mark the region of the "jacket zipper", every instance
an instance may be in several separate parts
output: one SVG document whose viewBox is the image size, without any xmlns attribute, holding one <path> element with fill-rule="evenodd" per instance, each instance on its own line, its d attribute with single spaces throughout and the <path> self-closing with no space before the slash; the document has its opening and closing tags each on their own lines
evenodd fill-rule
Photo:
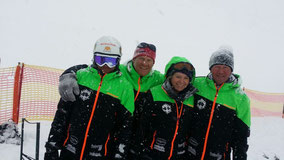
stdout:
<svg viewBox="0 0 284 160">
<path fill-rule="evenodd" d="M 101 81 L 98 88 L 95 99 L 92 110 L 91 115 L 89 119 L 88 125 L 87 126 L 85 135 L 82 148 L 80 158 L 80 160 L 84 159 L 83 158 L 84 153 L 87 140 L 90 127 L 94 114 L 94 113 L 97 103 L 100 91 L 103 80 L 103 79 L 106 74 L 104 74 L 102 78 L 101 76 Z"/>
<path fill-rule="evenodd" d="M 216 91 L 216 92 L 212 107 L 210 116 L 208 125 L 206 134 L 204 143 L 203 148 L 203 150 L 201 160 L 204 160 L 204 158 L 206 151 L 207 143 L 209 134 L 212 121 L 214 113 L 214 109 L 215 109 L 216 102 L 218 95 L 219 90 L 220 90 L 224 83 L 223 83 L 218 89 L 215 83 Z"/>
<path fill-rule="evenodd" d="M 70 126 L 72 125 L 69 124 L 67 132 L 67 137 L 64 142 L 63 145 L 64 146 L 65 146 L 69 138 L 69 134 Z"/>
<path fill-rule="evenodd" d="M 171 147 L 170 154 L 168 158 L 168 160 L 170 160 L 172 156 L 174 147 L 174 143 L 176 138 L 179 126 L 179 122 L 183 109 L 183 101 L 181 104 L 181 108 L 179 112 L 178 107 L 178 105 L 176 101 L 175 101 L 177 113 L 177 118 L 176 127 L 173 139 L 172 138 Z"/>
<path fill-rule="evenodd" d="M 151 144 L 150 148 L 153 149 L 154 141 L 155 143 L 156 133 L 158 131 L 155 131 L 153 135 L 152 143 Z"/>
<path fill-rule="evenodd" d="M 135 97 L 134 102 L 135 102 L 138 97 L 139 93 L 140 93 L 141 85 L 140 86 L 141 75 L 138 80 L 138 85 L 139 87 Z"/>
</svg>

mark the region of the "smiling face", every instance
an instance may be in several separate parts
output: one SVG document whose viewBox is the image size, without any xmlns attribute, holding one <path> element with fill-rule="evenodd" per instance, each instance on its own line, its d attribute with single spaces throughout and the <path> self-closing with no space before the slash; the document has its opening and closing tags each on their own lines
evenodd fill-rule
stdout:
<svg viewBox="0 0 284 160">
<path fill-rule="evenodd" d="M 171 82 L 172 86 L 175 91 L 180 92 L 186 88 L 188 86 L 190 82 L 190 78 L 186 75 L 180 72 L 175 72 L 171 78 Z"/>
<path fill-rule="evenodd" d="M 146 56 L 140 56 L 134 59 L 133 60 L 133 65 L 137 73 L 141 76 L 146 76 L 151 70 L 154 64 L 154 63 L 153 59 Z"/>
<path fill-rule="evenodd" d="M 232 73 L 231 68 L 229 66 L 223 65 L 214 65 L 211 69 L 211 74 L 212 72 L 213 79 L 215 82 L 217 86 L 219 86 L 227 81 Z"/>
</svg>

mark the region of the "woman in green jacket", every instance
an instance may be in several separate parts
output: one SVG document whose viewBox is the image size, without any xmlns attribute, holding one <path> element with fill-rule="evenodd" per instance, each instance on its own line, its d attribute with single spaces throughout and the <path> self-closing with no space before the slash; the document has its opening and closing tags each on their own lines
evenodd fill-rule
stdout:
<svg viewBox="0 0 284 160">
<path fill-rule="evenodd" d="M 166 66 L 165 71 L 166 79 L 163 84 L 157 86 L 150 89 L 150 94 L 146 100 L 148 105 L 143 110 L 140 122 L 141 123 L 140 127 L 139 136 L 140 139 L 138 145 L 141 152 L 140 159 L 157 160 L 183 160 L 187 159 L 187 149 L 186 138 L 188 137 L 190 124 L 190 118 L 193 107 L 193 94 L 197 91 L 192 85 L 195 78 L 195 70 L 193 66 L 186 58 L 180 57 L 173 57 Z"/>
</svg>

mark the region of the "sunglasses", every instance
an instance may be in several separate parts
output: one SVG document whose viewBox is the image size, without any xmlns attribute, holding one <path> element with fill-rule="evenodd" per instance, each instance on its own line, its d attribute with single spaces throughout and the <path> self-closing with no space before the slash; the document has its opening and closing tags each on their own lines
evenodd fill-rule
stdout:
<svg viewBox="0 0 284 160">
<path fill-rule="evenodd" d="M 175 64 L 174 63 L 173 68 L 179 70 L 185 69 L 189 71 L 193 71 L 194 69 L 194 68 L 191 64 L 182 62 L 180 63 Z"/>
<path fill-rule="evenodd" d="M 103 56 L 99 55 L 95 55 L 95 63 L 99 66 L 101 67 L 105 65 L 106 64 L 109 68 L 113 68 L 117 65 L 119 60 L 118 61 L 118 57 L 114 56 L 110 56 L 106 57 L 105 55 Z"/>
<path fill-rule="evenodd" d="M 140 43 L 137 47 L 138 48 L 148 48 L 153 51 L 156 52 L 156 48 L 155 45 L 146 43 L 144 42 Z"/>
</svg>

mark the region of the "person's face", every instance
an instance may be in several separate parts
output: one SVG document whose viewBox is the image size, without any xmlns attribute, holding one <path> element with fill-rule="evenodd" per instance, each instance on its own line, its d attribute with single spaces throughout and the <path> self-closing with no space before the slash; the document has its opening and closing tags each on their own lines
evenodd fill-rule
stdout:
<svg viewBox="0 0 284 160">
<path fill-rule="evenodd" d="M 211 69 L 211 74 L 212 72 L 213 79 L 217 85 L 220 85 L 227 81 L 231 74 L 232 73 L 231 68 L 225 65 L 214 65 Z"/>
<path fill-rule="evenodd" d="M 99 69 L 104 73 L 110 73 L 115 70 L 115 67 L 111 68 L 107 66 L 109 65 L 104 64 L 106 65 L 101 66 L 103 67 L 98 66 Z"/>
<path fill-rule="evenodd" d="M 146 56 L 140 56 L 136 58 L 133 61 L 133 65 L 137 73 L 141 76 L 146 76 L 151 70 L 154 64 L 154 63 L 153 59 L 150 58 Z"/>
<path fill-rule="evenodd" d="M 182 91 L 183 90 L 188 86 L 190 82 L 190 78 L 186 75 L 180 72 L 176 72 L 176 74 L 175 72 L 171 78 L 171 83 L 173 88 L 178 92 Z"/>
</svg>

